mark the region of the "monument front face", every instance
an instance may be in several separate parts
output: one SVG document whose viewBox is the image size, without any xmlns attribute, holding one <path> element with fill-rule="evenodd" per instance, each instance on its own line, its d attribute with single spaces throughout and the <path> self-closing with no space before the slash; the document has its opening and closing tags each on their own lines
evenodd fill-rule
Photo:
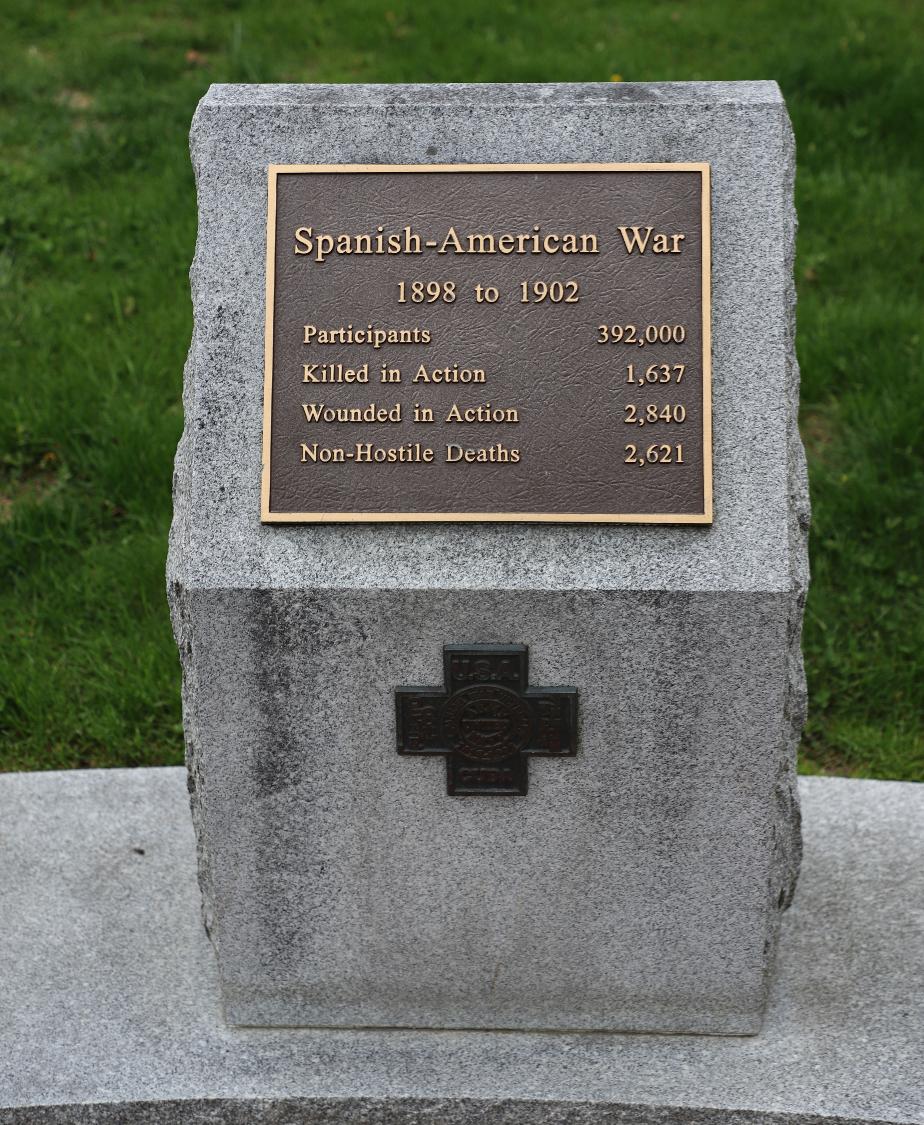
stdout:
<svg viewBox="0 0 924 1125">
<path fill-rule="evenodd" d="M 793 764 L 804 699 L 799 650 L 807 515 L 792 341 L 793 157 L 786 110 L 773 83 L 653 86 L 213 87 L 195 115 L 192 146 L 200 199 L 200 234 L 192 276 L 196 324 L 187 370 L 186 429 L 178 454 L 169 578 L 174 623 L 184 667 L 184 710 L 206 920 L 217 950 L 226 1012 L 231 1023 L 270 1026 L 411 1026 L 754 1033 L 760 1025 L 780 912 L 791 894 L 799 859 Z"/>
</svg>

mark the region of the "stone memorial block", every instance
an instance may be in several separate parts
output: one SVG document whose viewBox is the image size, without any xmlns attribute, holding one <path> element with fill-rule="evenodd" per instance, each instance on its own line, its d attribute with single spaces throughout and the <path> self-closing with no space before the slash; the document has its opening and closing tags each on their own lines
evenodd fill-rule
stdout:
<svg viewBox="0 0 924 1125">
<path fill-rule="evenodd" d="M 789 119 L 775 83 L 428 86 L 212 86 L 191 129 L 200 223 L 192 280 L 195 326 L 185 375 L 185 431 L 177 455 L 168 588 L 182 664 L 189 775 L 206 924 L 216 950 L 226 1017 L 233 1025 L 627 1030 L 751 1035 L 760 1029 L 781 913 L 794 890 L 800 851 L 794 761 L 804 702 L 800 643 L 808 514 L 793 341 L 794 159 Z"/>
</svg>

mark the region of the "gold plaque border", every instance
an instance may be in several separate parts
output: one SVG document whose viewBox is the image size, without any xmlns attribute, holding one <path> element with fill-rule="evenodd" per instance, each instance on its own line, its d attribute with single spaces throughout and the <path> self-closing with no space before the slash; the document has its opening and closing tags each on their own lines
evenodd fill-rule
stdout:
<svg viewBox="0 0 924 1125">
<path fill-rule="evenodd" d="M 712 445 L 711 284 L 711 190 L 710 163 L 562 163 L 558 164 L 532 164 L 368 165 L 362 164 L 268 165 L 268 188 L 266 264 L 266 307 L 264 357 L 264 402 L 261 493 L 261 523 L 432 522 L 495 522 L 689 524 L 712 524 L 713 518 Z M 278 174 L 344 173 L 571 172 L 629 172 L 633 171 L 658 172 L 695 171 L 701 175 L 702 271 L 702 377 L 704 508 L 703 513 L 612 514 L 505 512 L 443 513 L 353 512 L 273 512 L 269 510 L 275 261 L 275 233 L 277 182 Z"/>
</svg>

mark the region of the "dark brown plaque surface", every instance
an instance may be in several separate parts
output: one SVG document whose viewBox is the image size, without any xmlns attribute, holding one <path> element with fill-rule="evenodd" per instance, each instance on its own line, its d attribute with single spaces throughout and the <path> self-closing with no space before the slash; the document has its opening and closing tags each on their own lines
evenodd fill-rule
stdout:
<svg viewBox="0 0 924 1125">
<path fill-rule="evenodd" d="M 262 512 L 263 521 L 496 520 L 710 523 L 712 518 L 710 361 L 709 168 L 705 164 L 269 167 L 266 348 Z"/>
<path fill-rule="evenodd" d="M 452 796 L 491 795 L 527 795 L 529 782 L 528 757 L 573 757 L 576 753 L 578 691 L 571 687 L 537 688 L 528 686 L 528 648 L 524 645 L 444 645 L 444 689 L 429 687 L 396 687 L 397 752 L 402 755 L 445 755 L 447 764 L 447 793 Z"/>
</svg>

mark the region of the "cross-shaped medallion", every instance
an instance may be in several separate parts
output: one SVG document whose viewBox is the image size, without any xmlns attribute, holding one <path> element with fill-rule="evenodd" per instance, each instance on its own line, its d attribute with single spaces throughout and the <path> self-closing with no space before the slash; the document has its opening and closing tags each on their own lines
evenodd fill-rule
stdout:
<svg viewBox="0 0 924 1125">
<path fill-rule="evenodd" d="M 451 795 L 526 795 L 528 788 L 528 755 L 564 757 L 576 755 L 577 688 L 528 688 L 528 648 L 524 645 L 448 645 L 443 647 L 445 688 L 405 687 L 395 689 L 397 718 L 397 751 L 403 755 L 447 755 L 447 792 Z"/>
</svg>

